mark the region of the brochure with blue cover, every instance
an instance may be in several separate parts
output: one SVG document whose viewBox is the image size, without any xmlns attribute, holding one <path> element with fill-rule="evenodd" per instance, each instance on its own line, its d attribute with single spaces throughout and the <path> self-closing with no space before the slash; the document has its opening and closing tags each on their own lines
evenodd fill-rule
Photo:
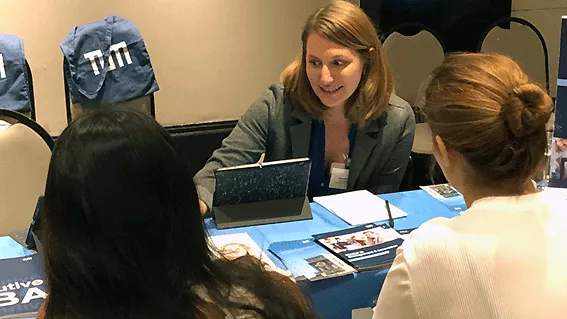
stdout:
<svg viewBox="0 0 567 319">
<path fill-rule="evenodd" d="M 40 256 L 36 254 L 35 255 L 8 259 L 0 259 L 0 318 L 33 318 L 38 311 L 46 296 L 46 287 L 44 281 L 43 263 Z"/>
<path fill-rule="evenodd" d="M 272 243 L 269 247 L 270 252 L 280 259 L 292 274 L 296 280 L 302 280 L 306 279 L 313 281 L 329 278 L 347 275 L 356 271 L 351 267 L 310 238 L 311 239 L 278 242 Z"/>
<path fill-rule="evenodd" d="M 313 235 L 315 241 L 326 248 L 347 263 L 359 271 L 382 269 L 388 268 L 391 264 L 396 256 L 396 250 L 403 242 L 401 235 L 396 231 L 385 224 L 371 223 L 342 230 Z"/>
<path fill-rule="evenodd" d="M 465 211 L 467 208 L 465 203 L 464 198 L 461 193 L 457 191 L 454 187 L 449 184 L 436 184 L 438 185 L 419 186 L 430 195 L 438 200 L 446 206 L 452 210 L 458 212 Z"/>
</svg>

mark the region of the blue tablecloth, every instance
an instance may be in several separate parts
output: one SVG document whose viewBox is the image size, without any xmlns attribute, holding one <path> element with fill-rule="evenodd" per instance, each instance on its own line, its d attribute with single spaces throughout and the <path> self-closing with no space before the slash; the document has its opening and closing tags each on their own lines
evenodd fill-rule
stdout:
<svg viewBox="0 0 567 319">
<path fill-rule="evenodd" d="M 303 282 L 302 287 L 312 298 L 317 309 L 322 316 L 327 319 L 340 319 L 351 318 L 351 310 L 374 306 L 388 270 L 382 271 L 371 271 L 313 282 Z M 329 212 L 317 203 L 312 203 L 313 220 L 309 220 L 223 230 L 217 230 L 212 219 L 205 220 L 206 227 L 210 235 L 232 234 L 246 232 L 272 259 L 279 267 L 284 265 L 268 251 L 269 244 L 276 242 L 309 238 L 314 234 L 343 229 L 349 227 L 347 223 Z M 380 195 L 384 199 L 408 213 L 408 217 L 395 220 L 395 229 L 404 229 L 417 227 L 428 220 L 437 217 L 454 217 L 459 213 L 451 209 L 421 190 Z M 32 252 L 24 248 L 9 237 L 0 237 L 0 258 L 10 258 L 28 255 Z"/>
<path fill-rule="evenodd" d="M 0 236 L 0 259 L 6 259 L 27 256 L 33 254 L 33 252 L 25 248 L 9 236 Z"/>
<path fill-rule="evenodd" d="M 360 308 L 373 307 L 376 303 L 378 295 L 387 274 L 387 270 L 357 273 L 352 275 L 313 282 L 302 282 L 302 288 L 312 296 L 315 305 L 320 314 L 327 319 L 351 318 L 351 310 Z M 282 263 L 268 251 L 269 244 L 276 242 L 310 238 L 314 234 L 338 230 L 351 226 L 316 203 L 312 203 L 313 220 L 310 220 L 239 228 L 224 230 L 217 230 L 213 220 L 208 218 L 205 222 L 209 235 L 220 235 L 246 232 L 278 266 L 284 267 Z M 459 213 L 451 209 L 422 190 L 387 194 L 378 196 L 408 213 L 407 217 L 395 220 L 395 229 L 399 230 L 418 227 L 423 223 L 435 217 L 454 217 Z"/>
</svg>

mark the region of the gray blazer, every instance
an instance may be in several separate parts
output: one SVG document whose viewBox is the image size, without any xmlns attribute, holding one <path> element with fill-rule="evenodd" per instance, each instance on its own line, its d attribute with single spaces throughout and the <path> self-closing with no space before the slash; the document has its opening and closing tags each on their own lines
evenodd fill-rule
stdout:
<svg viewBox="0 0 567 319">
<path fill-rule="evenodd" d="M 214 152 L 205 165 L 194 177 L 199 197 L 211 209 L 215 183 L 214 172 L 217 168 L 253 163 L 258 161 L 262 153 L 265 153 L 265 161 L 270 161 L 304 157 L 308 157 L 312 118 L 301 108 L 296 106 L 284 93 L 283 85 L 271 85 L 258 100 L 254 102 L 240 119 L 230 135 L 222 142 L 222 146 Z M 415 121 L 413 112 L 409 104 L 397 96 L 392 95 L 388 108 L 379 119 L 370 122 L 358 130 L 351 159 L 350 172 L 347 186 L 348 190 L 366 189 L 373 193 L 385 193 L 398 191 L 409 159 L 415 132 Z"/>
</svg>

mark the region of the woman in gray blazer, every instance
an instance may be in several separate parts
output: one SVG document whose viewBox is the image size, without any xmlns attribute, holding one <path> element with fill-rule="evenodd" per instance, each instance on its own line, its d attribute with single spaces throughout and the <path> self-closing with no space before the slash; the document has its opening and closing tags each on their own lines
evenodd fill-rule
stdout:
<svg viewBox="0 0 567 319">
<path fill-rule="evenodd" d="M 219 168 L 254 163 L 264 154 L 266 161 L 305 157 L 311 157 L 312 165 L 308 192 L 310 197 L 330 194 L 348 190 L 366 189 L 374 193 L 397 192 L 409 159 L 415 131 L 415 119 L 410 105 L 392 93 L 393 85 L 391 70 L 372 22 L 360 8 L 346 1 L 336 1 L 317 10 L 307 21 L 302 34 L 303 54 L 292 62 L 281 74 L 282 84 L 272 85 L 251 105 L 219 149 L 215 151 L 204 167 L 195 177 L 203 214 L 210 209 L 214 190 L 214 171 Z M 333 174 L 343 174 L 345 183 L 330 181 Z"/>
</svg>

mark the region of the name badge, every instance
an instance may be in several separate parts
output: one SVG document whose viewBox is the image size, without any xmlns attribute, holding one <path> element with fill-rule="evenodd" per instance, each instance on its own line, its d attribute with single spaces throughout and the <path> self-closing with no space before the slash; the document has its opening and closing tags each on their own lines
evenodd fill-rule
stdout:
<svg viewBox="0 0 567 319">
<path fill-rule="evenodd" d="M 345 163 L 331 163 L 331 175 L 329 184 L 329 188 L 339 189 L 346 190 L 348 181 L 349 173 L 349 169 L 345 167 Z"/>
</svg>

